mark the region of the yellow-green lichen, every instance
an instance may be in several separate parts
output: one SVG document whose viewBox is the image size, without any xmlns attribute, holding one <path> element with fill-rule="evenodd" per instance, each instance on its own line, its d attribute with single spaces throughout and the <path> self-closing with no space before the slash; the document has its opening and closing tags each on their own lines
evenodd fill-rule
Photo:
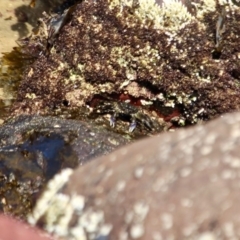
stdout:
<svg viewBox="0 0 240 240">
<path fill-rule="evenodd" d="M 179 112 L 186 117 L 187 121 L 194 121 L 199 117 L 208 118 L 213 115 L 234 109 L 238 109 L 239 87 L 240 73 L 238 59 L 240 54 L 238 33 L 240 15 L 235 5 L 230 2 L 209 0 L 197 1 L 189 1 L 191 6 L 176 0 L 164 0 L 160 6 L 153 0 L 85 0 L 77 4 L 74 12 L 53 43 L 54 51 L 50 51 L 50 55 L 46 57 L 43 53 L 35 63 L 31 76 L 26 75 L 19 96 L 19 102 L 25 102 L 26 92 L 36 94 L 47 107 L 60 106 L 64 100 L 69 101 L 69 109 L 86 105 L 93 106 L 99 97 L 105 99 L 111 97 L 118 101 L 123 94 L 129 97 L 140 98 L 145 101 L 157 101 L 153 105 L 160 106 L 156 111 L 164 107 L 179 108 Z M 216 49 L 216 24 L 222 9 L 226 9 L 226 30 L 222 37 L 222 48 L 218 60 L 213 54 Z M 223 94 L 228 94 L 230 98 L 223 98 Z M 204 112 L 200 111 L 204 105 Z M 40 110 L 35 108 L 32 112 Z M 136 100 L 136 104 L 140 103 Z"/>
<path fill-rule="evenodd" d="M 147 27 L 152 27 L 155 29 L 162 29 L 163 27 L 170 31 L 174 31 L 182 27 L 186 23 L 190 21 L 192 17 L 190 13 L 188 12 L 186 7 L 180 1 L 176 0 L 167 0 L 163 1 L 162 8 L 157 4 L 155 0 L 138 0 L 140 1 L 132 0 L 124 0 L 126 1 L 120 0 L 109 0 L 109 8 L 112 10 L 117 8 L 119 12 L 115 15 L 121 17 L 121 13 L 123 8 L 127 7 L 131 8 L 133 13 L 133 17 L 137 19 L 141 22 L 141 26 L 146 28 Z M 132 26 L 133 22 L 131 17 L 131 20 L 126 19 L 126 23 Z"/>
</svg>

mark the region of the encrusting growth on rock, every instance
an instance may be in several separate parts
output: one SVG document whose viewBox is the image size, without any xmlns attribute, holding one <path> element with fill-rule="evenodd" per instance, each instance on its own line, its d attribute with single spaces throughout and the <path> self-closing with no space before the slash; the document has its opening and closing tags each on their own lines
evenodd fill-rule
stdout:
<svg viewBox="0 0 240 240">
<path fill-rule="evenodd" d="M 51 180 L 45 191 L 39 199 L 33 212 L 28 219 L 29 223 L 43 228 L 48 232 L 64 239 L 111 240 L 164 240 L 168 239 L 183 240 L 217 240 L 222 239 L 227 240 L 240 239 L 239 223 L 240 199 L 239 191 L 240 169 L 239 149 L 240 137 L 240 113 L 226 115 L 211 122 L 186 129 L 179 130 L 173 133 L 163 133 L 156 136 L 150 137 L 119 149 L 106 156 L 102 156 L 87 164 L 74 170 L 66 169 Z"/>
<path fill-rule="evenodd" d="M 37 59 L 27 68 L 19 89 L 17 101 L 13 107 L 14 113 L 39 113 L 43 115 L 61 115 L 67 109 L 69 116 L 73 110 L 87 106 L 92 110 L 106 99 L 113 102 L 126 101 L 130 104 L 145 110 L 153 122 L 174 122 L 178 125 L 192 124 L 201 119 L 206 120 L 221 114 L 239 109 L 240 103 L 240 93 L 239 88 L 240 72 L 239 68 L 240 48 L 238 35 L 240 15 L 239 8 L 230 1 L 220 0 L 186 1 L 180 2 L 172 0 L 159 1 L 149 0 L 130 1 L 124 0 L 86 0 L 80 2 L 64 13 L 66 17 L 54 38 L 49 41 L 49 30 L 56 21 L 51 21 L 51 17 L 46 15 L 41 21 L 38 33 L 24 40 L 22 50 L 26 53 L 34 55 Z M 217 22 L 221 23 L 217 29 Z"/>
</svg>

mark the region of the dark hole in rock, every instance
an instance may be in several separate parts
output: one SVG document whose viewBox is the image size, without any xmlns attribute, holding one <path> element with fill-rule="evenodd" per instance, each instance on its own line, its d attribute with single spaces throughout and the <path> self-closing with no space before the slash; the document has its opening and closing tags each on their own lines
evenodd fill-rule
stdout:
<svg viewBox="0 0 240 240">
<path fill-rule="evenodd" d="M 212 59 L 213 59 L 217 60 L 221 58 L 221 53 L 222 55 L 221 51 L 215 50 L 212 52 Z"/>
<path fill-rule="evenodd" d="M 70 102 L 66 100 L 62 100 L 64 101 L 62 102 L 65 107 L 67 107 L 71 104 L 68 103 Z"/>
<path fill-rule="evenodd" d="M 237 69 L 233 69 L 230 73 L 230 75 L 234 78 L 238 80 L 240 80 L 240 71 Z"/>
</svg>

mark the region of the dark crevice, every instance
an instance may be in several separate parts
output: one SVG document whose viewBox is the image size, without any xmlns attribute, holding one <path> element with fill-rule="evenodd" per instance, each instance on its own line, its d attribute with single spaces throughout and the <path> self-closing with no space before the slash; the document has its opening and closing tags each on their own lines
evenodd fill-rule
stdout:
<svg viewBox="0 0 240 240">
<path fill-rule="evenodd" d="M 216 51 L 215 49 L 212 53 L 212 59 L 217 60 L 219 60 L 221 57 L 222 52 L 216 49 Z"/>
</svg>

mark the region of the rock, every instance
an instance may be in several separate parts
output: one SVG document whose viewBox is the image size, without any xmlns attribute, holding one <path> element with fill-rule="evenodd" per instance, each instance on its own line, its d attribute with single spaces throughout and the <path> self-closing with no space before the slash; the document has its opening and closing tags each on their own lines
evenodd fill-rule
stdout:
<svg viewBox="0 0 240 240">
<path fill-rule="evenodd" d="M 37 19 L 42 16 L 42 12 L 45 11 L 49 12 L 51 8 L 52 9 L 59 8 L 63 2 L 59 0 L 52 1 L 44 0 L 37 0 L 34 8 L 29 7 L 31 0 L 27 0 L 23 2 L 22 0 L 14 0 L 9 3 L 3 2 L 0 3 L 1 12 L 0 13 L 0 23 L 1 27 L 0 32 L 0 58 L 2 58 L 3 54 L 7 52 L 11 52 L 13 48 L 18 46 L 16 41 L 30 34 L 32 27 L 37 27 Z"/>
<path fill-rule="evenodd" d="M 33 240 L 31 239 L 38 240 L 47 240 L 54 239 L 45 233 L 41 232 L 40 231 L 36 229 L 26 225 L 19 221 L 12 219 L 11 218 L 6 216 L 0 215 L 0 230 L 1 228 L 0 235 L 0 239 L 5 240 Z"/>
<path fill-rule="evenodd" d="M 32 29 L 37 27 L 39 18 L 42 17 L 42 12 L 46 12 L 61 11 L 75 3 L 76 0 L 38 0 L 14 0 L 7 3 L 3 1 L 0 4 L 0 53 L 0 124 L 2 123 L 2 119 L 6 119 L 7 115 L 9 115 L 9 109 L 16 98 L 16 91 L 22 78 L 23 73 L 25 68 L 29 63 L 30 58 L 28 58 L 24 55 L 20 54 L 17 41 L 27 36 L 31 33 Z"/>
<path fill-rule="evenodd" d="M 75 170 L 66 170 L 57 175 L 49 183 L 45 191 L 38 201 L 33 213 L 29 217 L 29 222 L 34 225 L 38 225 L 49 232 L 66 239 L 139 239 L 143 240 L 178 239 L 195 240 L 240 239 L 239 195 L 240 159 L 239 155 L 240 133 L 240 113 L 226 115 L 205 125 L 200 125 L 187 129 L 177 131 L 173 133 L 167 133 L 145 139 L 124 147 L 106 156 L 101 157 Z"/>
<path fill-rule="evenodd" d="M 60 15 L 42 17 L 38 33 L 22 41 L 22 51 L 36 57 L 36 61 L 28 67 L 19 88 L 17 100 L 13 108 L 13 114 L 26 113 L 39 113 L 43 115 L 60 114 L 64 111 L 73 116 L 72 111 L 87 106 L 91 109 L 95 109 L 102 100 L 113 102 L 125 101 L 144 110 L 149 117 L 156 120 L 163 119 L 167 122 L 173 121 L 179 126 L 213 118 L 227 112 L 238 110 L 240 105 L 239 82 L 239 65 L 238 61 L 240 49 L 238 36 L 240 15 L 238 7 L 228 0 L 217 1 L 213 0 L 195 1 L 159 1 L 131 0 L 86 0 L 80 2 L 74 7 Z"/>
<path fill-rule="evenodd" d="M 36 27 L 38 18 L 42 17 L 42 12 L 44 11 L 48 12 L 51 10 L 63 9 L 64 7 L 68 7 L 71 5 L 64 3 L 67 0 L 51 0 L 53 1 L 45 0 L 29 0 L 23 1 L 19 0 L 15 0 L 10 3 L 1 2 L 0 5 L 1 9 L 0 16 L 0 23 L 1 27 L 0 32 L 0 58 L 2 57 L 2 53 L 10 52 L 13 48 L 18 46 L 16 41 L 30 34 L 32 27 Z M 73 3 L 77 0 L 69 0 Z M 35 5 L 35 7 L 30 7 L 30 5 Z M 35 2 L 35 4 L 30 4 L 31 2 Z"/>
<path fill-rule="evenodd" d="M 106 154 L 118 147 L 129 142 L 129 140 L 123 137 L 105 130 L 90 123 L 84 123 L 80 121 L 66 120 L 51 117 L 29 116 L 21 116 L 0 127 L 0 211 L 25 219 L 28 212 L 30 212 L 40 190 L 45 186 L 46 182 L 62 169 L 67 168 L 74 168 L 85 163 L 94 157 Z"/>
</svg>

